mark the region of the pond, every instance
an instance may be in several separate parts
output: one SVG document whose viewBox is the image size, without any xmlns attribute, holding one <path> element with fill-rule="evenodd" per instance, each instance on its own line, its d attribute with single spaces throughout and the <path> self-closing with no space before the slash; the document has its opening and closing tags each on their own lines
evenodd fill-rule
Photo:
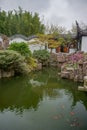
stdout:
<svg viewBox="0 0 87 130">
<path fill-rule="evenodd" d="M 87 93 L 78 91 L 78 89 L 79 83 L 78 83 L 64 79 L 61 79 L 58 75 L 58 70 L 55 68 L 47 68 L 40 71 L 34 72 L 32 73 L 28 76 L 16 77 L 8 79 L 1 79 L 0 82 L 0 130 L 87 130 Z"/>
</svg>

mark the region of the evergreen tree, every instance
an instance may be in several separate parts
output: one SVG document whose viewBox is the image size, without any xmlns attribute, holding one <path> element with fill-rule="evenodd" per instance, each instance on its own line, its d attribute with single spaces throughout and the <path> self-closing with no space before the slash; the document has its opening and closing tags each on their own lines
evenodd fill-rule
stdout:
<svg viewBox="0 0 87 130">
<path fill-rule="evenodd" d="M 44 33 L 45 26 L 44 28 L 44 26 L 41 22 L 38 14 L 36 12 L 34 15 L 31 13 L 27 11 L 23 11 L 21 7 L 20 6 L 17 12 L 17 10 L 11 11 L 6 12 L 2 10 L 0 12 L 0 33 L 4 34 L 8 36 L 11 36 L 15 34 L 22 34 L 26 36 L 38 34 L 36 33 Z"/>
</svg>

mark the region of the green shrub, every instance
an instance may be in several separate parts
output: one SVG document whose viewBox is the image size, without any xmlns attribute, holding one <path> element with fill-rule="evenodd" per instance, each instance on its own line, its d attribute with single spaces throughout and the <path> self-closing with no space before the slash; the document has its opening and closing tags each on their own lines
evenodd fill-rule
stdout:
<svg viewBox="0 0 87 130">
<path fill-rule="evenodd" d="M 11 50 L 17 51 L 17 52 L 26 57 L 30 57 L 32 55 L 30 50 L 29 49 L 28 44 L 27 44 L 23 42 L 18 43 L 16 42 L 12 42 L 14 43 L 10 44 L 8 49 Z"/>
<path fill-rule="evenodd" d="M 35 50 L 33 54 L 34 58 L 35 58 L 44 65 L 44 64 L 48 63 L 50 55 L 50 53 L 46 50 L 36 50 L 38 51 Z"/>
<path fill-rule="evenodd" d="M 23 56 L 25 57 L 25 61 L 29 69 L 32 70 L 37 66 L 36 63 L 35 59 L 33 57 L 32 59 L 32 54 L 28 46 L 29 45 L 23 42 L 19 43 L 15 42 L 11 44 L 8 49 L 11 50 L 17 51 L 19 53 Z"/>
<path fill-rule="evenodd" d="M 0 50 L 0 70 L 6 70 L 4 71 L 13 70 L 18 73 L 26 73 L 30 72 L 29 68 L 26 62 L 25 61 L 25 57 L 20 55 L 20 54 L 14 51 L 10 50 L 4 50 L 6 51 Z"/>
</svg>

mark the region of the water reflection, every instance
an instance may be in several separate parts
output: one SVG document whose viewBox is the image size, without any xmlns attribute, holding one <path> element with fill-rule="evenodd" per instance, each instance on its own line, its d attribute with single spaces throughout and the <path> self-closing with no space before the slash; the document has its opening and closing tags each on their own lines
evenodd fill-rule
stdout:
<svg viewBox="0 0 87 130">
<path fill-rule="evenodd" d="M 44 85 L 46 84 L 44 82 L 40 82 L 36 80 L 30 79 L 30 82 L 33 87 L 45 86 Z"/>
<path fill-rule="evenodd" d="M 87 100 L 86 102 L 87 97 L 87 93 L 81 92 L 80 93 L 77 89 L 78 83 L 75 83 L 71 81 L 65 80 L 60 79 L 57 74 L 58 73 L 57 69 L 50 68 L 48 69 L 44 69 L 44 70 L 32 73 L 27 77 L 17 77 L 9 79 L 6 79 L 0 80 L 0 111 L 2 112 L 7 109 L 9 109 L 12 111 L 16 111 L 16 113 L 24 113 L 22 112 L 26 109 L 32 109 L 37 110 L 39 106 L 40 102 L 41 102 L 45 99 L 53 100 L 60 99 L 64 98 L 64 94 L 65 96 L 66 94 L 71 102 L 71 107 L 75 107 L 78 102 L 82 102 L 83 103 L 87 111 Z"/>
</svg>

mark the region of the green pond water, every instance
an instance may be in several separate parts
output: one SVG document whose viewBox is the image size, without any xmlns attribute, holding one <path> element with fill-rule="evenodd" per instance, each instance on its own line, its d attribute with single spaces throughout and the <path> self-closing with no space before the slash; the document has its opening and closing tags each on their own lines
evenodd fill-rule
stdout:
<svg viewBox="0 0 87 130">
<path fill-rule="evenodd" d="M 40 71 L 39 71 L 32 73 L 28 76 L 16 77 L 8 79 L 1 79 L 0 82 L 0 130 L 87 130 L 87 93 L 78 91 L 78 86 L 82 84 L 73 82 L 68 80 L 62 79 L 58 76 L 58 70 L 55 68 L 47 68 Z"/>
</svg>

